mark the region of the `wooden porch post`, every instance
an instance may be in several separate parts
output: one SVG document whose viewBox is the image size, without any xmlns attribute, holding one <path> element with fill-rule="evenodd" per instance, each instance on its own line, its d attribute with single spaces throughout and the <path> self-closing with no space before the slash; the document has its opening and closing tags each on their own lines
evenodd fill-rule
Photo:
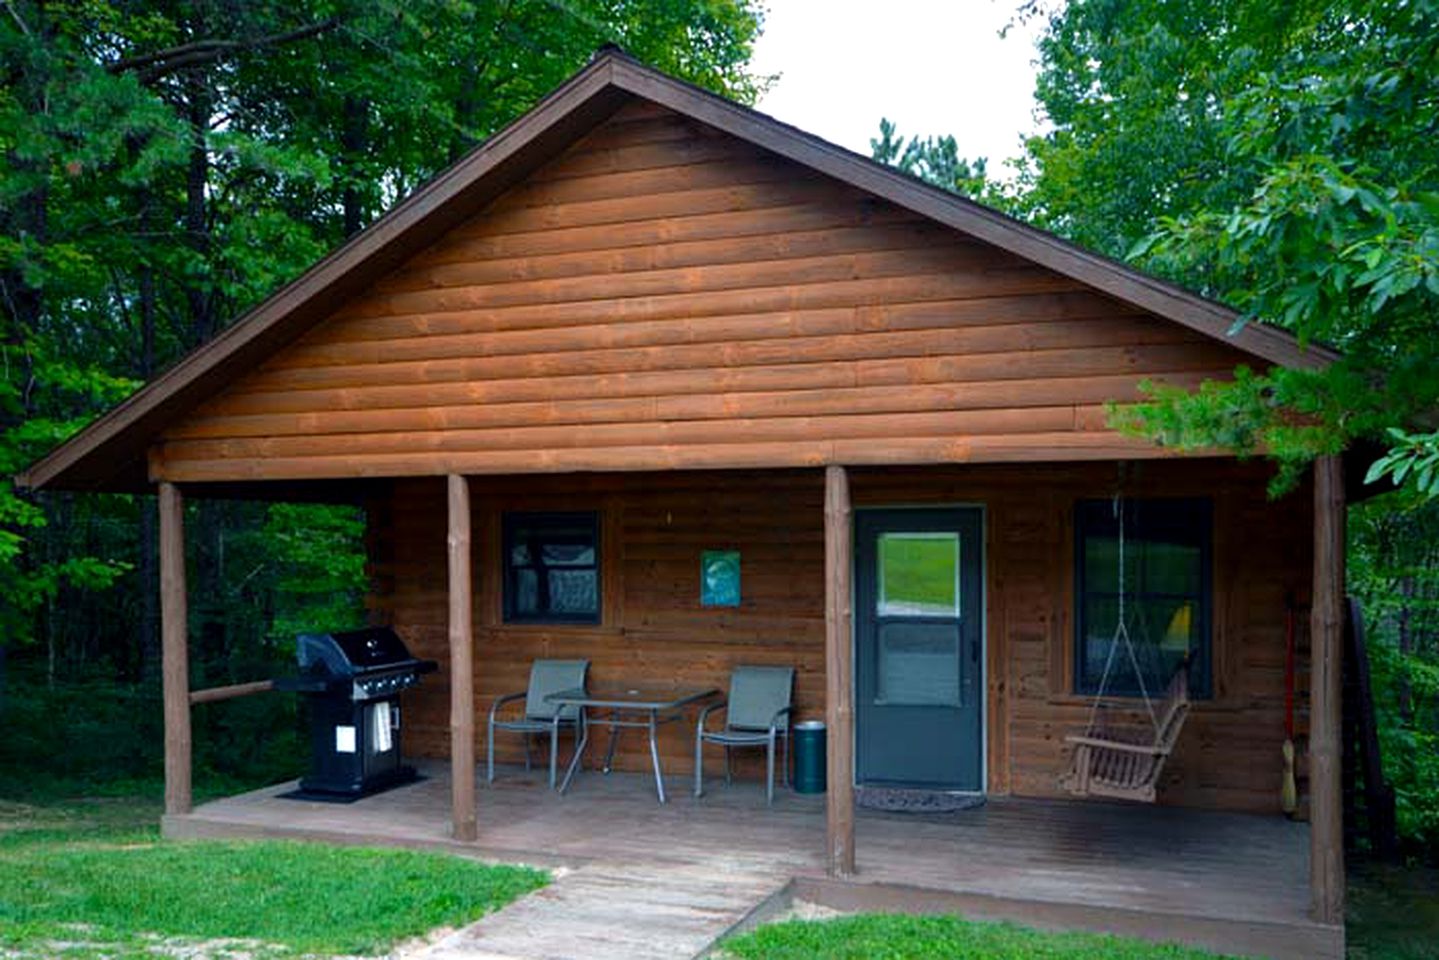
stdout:
<svg viewBox="0 0 1439 960">
<path fill-rule="evenodd" d="M 1341 460 L 1338 456 L 1323 456 L 1314 465 L 1314 557 L 1311 618 L 1311 685 L 1309 761 L 1311 799 L 1310 854 L 1311 913 L 1316 922 L 1343 924 L 1345 887 L 1340 749 L 1343 646 L 1343 602 L 1345 587 L 1345 494 Z"/>
<path fill-rule="evenodd" d="M 475 707 L 473 689 L 473 622 L 471 564 L 471 514 L 468 483 L 463 476 L 451 474 L 448 478 L 448 638 L 450 657 L 450 708 L 453 835 L 460 841 L 474 841 L 477 836 L 475 789 Z"/>
<path fill-rule="evenodd" d="M 853 772 L 852 639 L 852 600 L 851 587 L 853 548 L 852 513 L 847 473 L 843 466 L 830 465 L 825 472 L 826 656 L 826 714 L 828 730 L 827 776 L 827 868 L 830 875 L 844 877 L 855 873 Z"/>
<path fill-rule="evenodd" d="M 161 481 L 158 490 L 159 531 L 159 569 L 161 598 L 162 680 L 164 727 L 165 811 L 167 815 L 185 814 L 192 810 L 192 745 L 189 691 L 186 563 L 182 496 L 176 485 Z"/>
</svg>

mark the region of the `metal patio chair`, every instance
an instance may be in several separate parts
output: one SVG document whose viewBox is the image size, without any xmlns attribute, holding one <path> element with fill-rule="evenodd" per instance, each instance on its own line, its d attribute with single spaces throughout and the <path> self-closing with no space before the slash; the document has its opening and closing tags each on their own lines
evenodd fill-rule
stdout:
<svg viewBox="0 0 1439 960">
<path fill-rule="evenodd" d="M 549 787 L 554 790 L 557 778 L 557 762 L 560 730 L 565 727 L 571 728 L 577 744 L 583 735 L 584 713 L 578 706 L 558 706 L 545 698 L 565 690 L 585 689 L 589 660 L 533 660 L 528 690 L 503 696 L 495 700 L 490 711 L 487 739 L 487 781 L 494 782 L 494 737 L 496 729 L 521 733 L 525 736 L 526 770 L 531 769 L 531 735 L 548 733 L 550 741 L 549 764 Z M 524 699 L 523 712 L 513 719 L 498 716 L 503 705 Z"/>
<path fill-rule="evenodd" d="M 706 742 L 722 745 L 725 750 L 725 775 L 727 785 L 731 779 L 730 756 L 732 748 L 767 747 L 766 803 L 773 803 L 776 741 L 780 741 L 784 754 L 782 768 L 783 783 L 788 786 L 788 758 L 794 667 L 737 666 L 733 670 L 728 698 L 708 706 L 700 713 L 697 725 L 695 747 L 695 797 L 703 795 L 703 747 Z M 720 710 L 726 711 L 725 724 L 720 730 L 706 730 L 706 722 L 710 714 Z"/>
</svg>

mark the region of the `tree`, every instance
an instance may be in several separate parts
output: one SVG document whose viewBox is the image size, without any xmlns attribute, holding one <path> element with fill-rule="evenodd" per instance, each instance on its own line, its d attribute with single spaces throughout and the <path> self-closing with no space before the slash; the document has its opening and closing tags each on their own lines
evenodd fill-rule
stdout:
<svg viewBox="0 0 1439 960">
<path fill-rule="evenodd" d="M 870 140 L 872 159 L 894 167 L 935 186 L 977 199 L 986 199 L 997 204 L 1003 202 L 997 185 L 987 178 L 987 158 L 978 158 L 972 161 L 959 157 L 957 140 L 952 135 L 904 138 L 897 135 L 896 125 L 885 117 L 879 121 L 880 135 Z"/>
<path fill-rule="evenodd" d="M 461 154 L 519 116 L 606 43 L 615 43 L 679 76 L 741 100 L 752 100 L 762 85 L 746 68 L 761 19 L 750 0 L 300 0 L 282 4 L 187 0 L 4 0 L 0 13 L 0 473 L 10 475 L 242 314 Z M 132 498 L 21 494 L 0 480 L 0 645 L 42 644 L 63 663 L 102 654 L 134 674 L 154 665 L 157 653 L 152 510 Z M 190 508 L 197 598 L 197 633 L 221 655 L 292 627 L 298 604 L 331 588 L 303 544 L 324 541 L 337 557 L 358 557 L 360 531 L 351 512 L 199 501 Z M 222 588 L 223 565 L 246 556 L 245 592 Z M 252 538 L 267 522 L 312 536 Z M 352 599 L 365 588 L 359 566 L 343 563 Z"/>
<path fill-rule="evenodd" d="M 1397 4 L 1377 0 L 1209 3 L 1198 0 L 1077 0 L 1047 15 L 1037 94 L 1054 127 L 1029 142 L 1018 208 L 1035 222 L 1223 300 L 1243 312 L 1244 322 L 1263 320 L 1292 330 L 1303 342 L 1338 347 L 1344 356 L 1327 371 L 1249 370 L 1230 384 L 1211 384 L 1194 393 L 1152 388 L 1152 401 L 1118 413 L 1120 424 L 1178 446 L 1223 446 L 1246 454 L 1263 450 L 1280 461 L 1286 483 L 1315 455 L 1340 450 L 1359 437 L 1394 442 L 1390 428 L 1403 428 L 1402 448 L 1439 424 L 1439 279 L 1439 156 L 1433 149 L 1439 94 L 1434 82 L 1439 54 L 1439 5 L 1428 1 Z"/>
</svg>

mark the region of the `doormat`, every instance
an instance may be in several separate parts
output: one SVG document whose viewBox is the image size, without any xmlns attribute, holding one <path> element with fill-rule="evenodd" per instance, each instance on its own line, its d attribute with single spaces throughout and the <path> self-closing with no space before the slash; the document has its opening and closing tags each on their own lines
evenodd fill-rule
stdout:
<svg viewBox="0 0 1439 960">
<path fill-rule="evenodd" d="M 890 812 L 919 813 L 947 813 L 972 809 L 985 805 L 985 796 L 977 794 L 966 794 L 931 790 L 860 786 L 855 789 L 855 800 L 859 806 L 869 809 Z"/>
<path fill-rule="evenodd" d="M 308 790 L 302 787 L 276 795 L 278 798 L 314 802 L 337 804 L 350 804 L 364 798 L 396 788 L 424 781 L 427 777 L 417 773 L 411 768 L 404 768 L 394 778 L 388 779 L 361 792 L 348 793 Z"/>
</svg>

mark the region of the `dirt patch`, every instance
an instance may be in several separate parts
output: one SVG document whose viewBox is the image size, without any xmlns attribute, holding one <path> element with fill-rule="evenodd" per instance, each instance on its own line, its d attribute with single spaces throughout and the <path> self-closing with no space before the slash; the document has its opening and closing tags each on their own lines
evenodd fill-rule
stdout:
<svg viewBox="0 0 1439 960">
<path fill-rule="evenodd" d="M 27 830 L 59 825 L 66 822 L 65 818 L 56 816 L 44 808 L 9 800 L 0 799 L 0 833 L 24 829 Z"/>
<path fill-rule="evenodd" d="M 849 911 L 845 911 L 809 901 L 801 900 L 795 900 L 788 909 L 766 923 L 776 923 L 788 921 L 809 921 L 826 920 L 848 915 Z"/>
<path fill-rule="evenodd" d="M 274 958 L 293 956 L 292 952 L 259 940 L 235 938 L 214 938 L 202 939 L 143 934 L 120 940 L 99 935 L 86 924 L 66 924 L 63 933 L 25 948 L 0 951 L 0 958 L 7 960 L 38 960 L 71 956 L 82 957 L 121 955 L 126 956 L 149 955 L 158 960 L 270 960 Z"/>
</svg>

